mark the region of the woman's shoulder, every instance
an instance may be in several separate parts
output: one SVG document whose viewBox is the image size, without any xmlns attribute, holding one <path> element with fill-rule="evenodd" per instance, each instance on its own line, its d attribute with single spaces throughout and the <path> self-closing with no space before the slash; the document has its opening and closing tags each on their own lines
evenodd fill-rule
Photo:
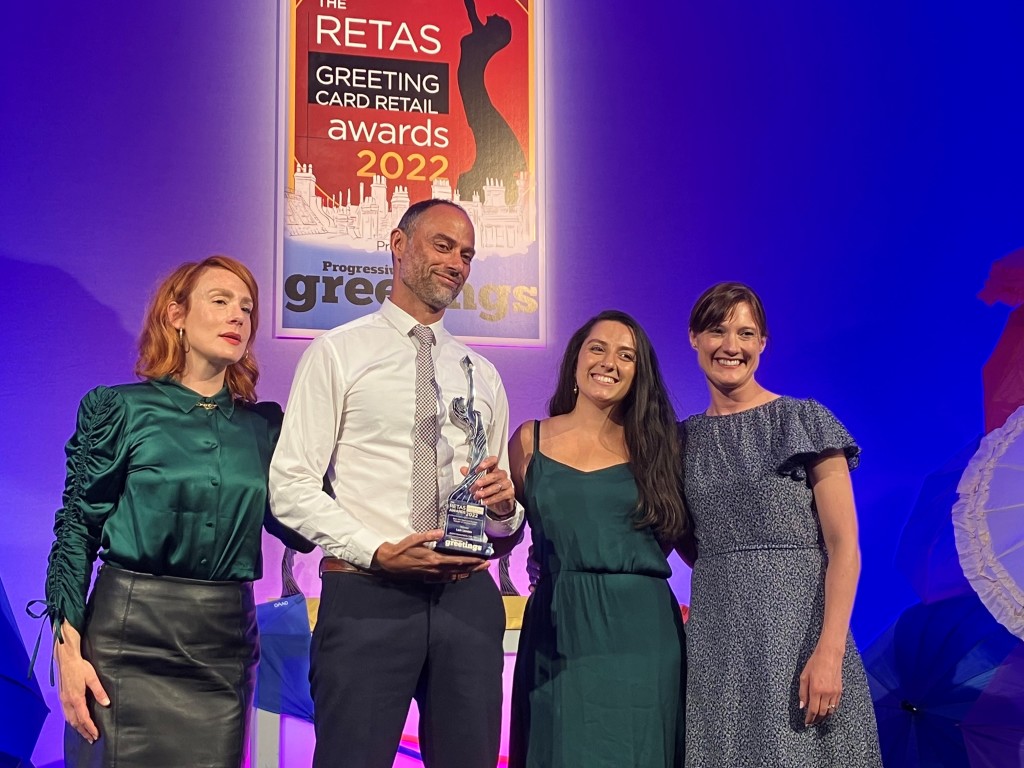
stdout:
<svg viewBox="0 0 1024 768">
<path fill-rule="evenodd" d="M 96 402 L 119 402 L 124 404 L 159 396 L 158 391 L 149 380 L 112 385 L 100 385 L 89 391 L 83 399 Z"/>
<path fill-rule="evenodd" d="M 95 414 L 123 409 L 132 401 L 149 393 L 152 389 L 147 382 L 135 382 L 126 384 L 110 385 L 99 385 L 88 391 L 80 401 L 80 411 Z"/>
<path fill-rule="evenodd" d="M 283 410 L 280 404 L 274 401 L 247 402 L 243 401 L 236 401 L 236 408 L 256 418 L 266 422 L 271 428 L 279 428 L 283 420 Z"/>
<path fill-rule="evenodd" d="M 97 386 L 87 392 L 79 402 L 76 424 L 78 434 L 88 436 L 89 442 L 96 444 L 103 441 L 116 440 L 129 428 L 131 408 L 130 404 L 139 384 L 124 384 L 111 386 L 103 385 Z"/>
<path fill-rule="evenodd" d="M 236 401 L 236 412 L 241 414 L 249 420 L 256 432 L 265 434 L 271 446 L 276 446 L 279 439 L 283 423 L 283 410 L 278 402 L 270 401 L 252 402 Z"/>
<path fill-rule="evenodd" d="M 733 418 L 746 419 L 747 423 L 759 425 L 770 431 L 781 430 L 797 431 L 804 430 L 815 432 L 826 426 L 839 425 L 838 420 L 830 410 L 815 399 L 796 397 L 788 395 L 779 395 L 751 408 L 722 417 L 704 417 L 704 420 L 714 421 Z M 701 420 L 701 415 L 697 414 L 693 419 Z"/>
<path fill-rule="evenodd" d="M 514 433 L 532 439 L 535 433 L 549 434 L 552 428 L 557 429 L 564 419 L 564 415 L 537 419 L 530 419 L 521 423 Z"/>
<path fill-rule="evenodd" d="M 778 408 L 787 413 L 804 419 L 817 420 L 837 420 L 830 409 L 814 398 L 803 398 L 785 395 L 781 395 L 774 402 Z"/>
<path fill-rule="evenodd" d="M 137 408 L 141 407 L 145 413 L 147 406 L 166 404 L 169 398 L 167 383 L 160 380 L 146 380 L 109 386 L 99 386 L 90 391 L 83 400 L 84 403 L 107 405 L 122 408 L 131 413 Z"/>
<path fill-rule="evenodd" d="M 779 404 L 781 416 L 778 421 L 779 429 L 772 431 L 772 441 L 779 472 L 801 480 L 806 478 L 805 466 L 823 454 L 836 451 L 843 453 L 851 470 L 858 467 L 861 449 L 845 426 L 830 410 L 815 399 L 787 397 Z"/>
<path fill-rule="evenodd" d="M 529 420 L 522 423 L 515 431 L 510 440 L 510 444 L 517 455 L 528 460 L 534 453 L 543 435 L 549 438 L 553 435 L 557 435 L 565 421 L 565 415 Z"/>
<path fill-rule="evenodd" d="M 531 453 L 535 433 L 537 426 L 537 420 L 531 419 L 520 424 L 513 432 L 510 439 L 510 443 L 521 448 L 524 453 Z"/>
<path fill-rule="evenodd" d="M 267 419 L 279 418 L 283 413 L 282 406 L 278 403 L 270 400 L 255 402 L 240 401 L 236 401 L 238 407 Z"/>
</svg>

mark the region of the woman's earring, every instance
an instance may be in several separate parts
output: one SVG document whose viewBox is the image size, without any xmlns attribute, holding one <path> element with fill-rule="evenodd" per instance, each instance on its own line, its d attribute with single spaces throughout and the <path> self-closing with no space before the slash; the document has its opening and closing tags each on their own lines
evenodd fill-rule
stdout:
<svg viewBox="0 0 1024 768">
<path fill-rule="evenodd" d="M 185 353 L 188 353 L 190 350 L 190 346 L 184 336 L 184 328 L 178 328 L 178 332 L 179 344 Z"/>
<path fill-rule="evenodd" d="M 573 390 L 573 394 L 574 396 L 578 396 L 578 386 L 574 381 Z"/>
</svg>

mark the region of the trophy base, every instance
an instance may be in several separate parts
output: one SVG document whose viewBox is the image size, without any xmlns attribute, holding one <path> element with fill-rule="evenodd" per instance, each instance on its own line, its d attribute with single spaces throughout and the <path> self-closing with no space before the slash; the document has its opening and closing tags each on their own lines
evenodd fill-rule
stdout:
<svg viewBox="0 0 1024 768">
<path fill-rule="evenodd" d="M 485 507 L 477 503 L 449 499 L 444 519 L 443 536 L 436 544 L 435 551 L 450 555 L 478 557 L 484 559 L 493 557 L 494 549 L 485 532 Z"/>
<path fill-rule="evenodd" d="M 491 541 L 478 542 L 456 537 L 445 536 L 436 543 L 435 551 L 451 555 L 477 557 L 484 559 L 494 556 L 494 549 Z"/>
</svg>

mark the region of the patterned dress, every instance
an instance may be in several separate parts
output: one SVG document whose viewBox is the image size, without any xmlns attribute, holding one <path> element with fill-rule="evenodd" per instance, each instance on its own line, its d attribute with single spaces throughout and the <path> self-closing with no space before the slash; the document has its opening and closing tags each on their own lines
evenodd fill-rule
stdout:
<svg viewBox="0 0 1024 768">
<path fill-rule="evenodd" d="M 817 642 L 823 620 L 826 555 L 806 466 L 826 450 L 843 450 L 851 469 L 857 465 L 860 450 L 846 430 L 827 409 L 814 401 L 782 397 L 760 406 L 726 416 L 694 415 L 685 421 L 686 498 L 694 520 L 699 554 L 692 578 L 690 619 L 687 628 L 691 658 L 687 692 L 686 765 L 699 768 L 749 766 L 844 766 L 881 766 L 875 719 L 863 665 L 851 635 L 847 636 L 841 702 L 836 712 L 819 725 L 804 726 L 804 712 L 799 709 L 799 675 Z"/>
</svg>

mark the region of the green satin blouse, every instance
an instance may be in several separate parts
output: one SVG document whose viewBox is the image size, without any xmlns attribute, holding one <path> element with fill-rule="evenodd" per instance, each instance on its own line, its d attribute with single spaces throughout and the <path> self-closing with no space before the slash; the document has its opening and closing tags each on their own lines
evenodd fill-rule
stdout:
<svg viewBox="0 0 1024 768">
<path fill-rule="evenodd" d="M 234 401 L 226 388 L 213 397 L 203 397 L 168 378 L 89 391 L 80 404 L 76 430 L 66 446 L 67 474 L 62 507 L 56 515 L 46 583 L 48 614 L 57 628 L 63 619 L 82 632 L 86 597 L 96 556 L 114 566 L 147 574 L 217 581 L 249 581 L 261 577 L 261 531 L 267 511 L 267 481 L 270 458 L 280 430 L 282 411 L 276 403 L 249 405 Z"/>
</svg>

